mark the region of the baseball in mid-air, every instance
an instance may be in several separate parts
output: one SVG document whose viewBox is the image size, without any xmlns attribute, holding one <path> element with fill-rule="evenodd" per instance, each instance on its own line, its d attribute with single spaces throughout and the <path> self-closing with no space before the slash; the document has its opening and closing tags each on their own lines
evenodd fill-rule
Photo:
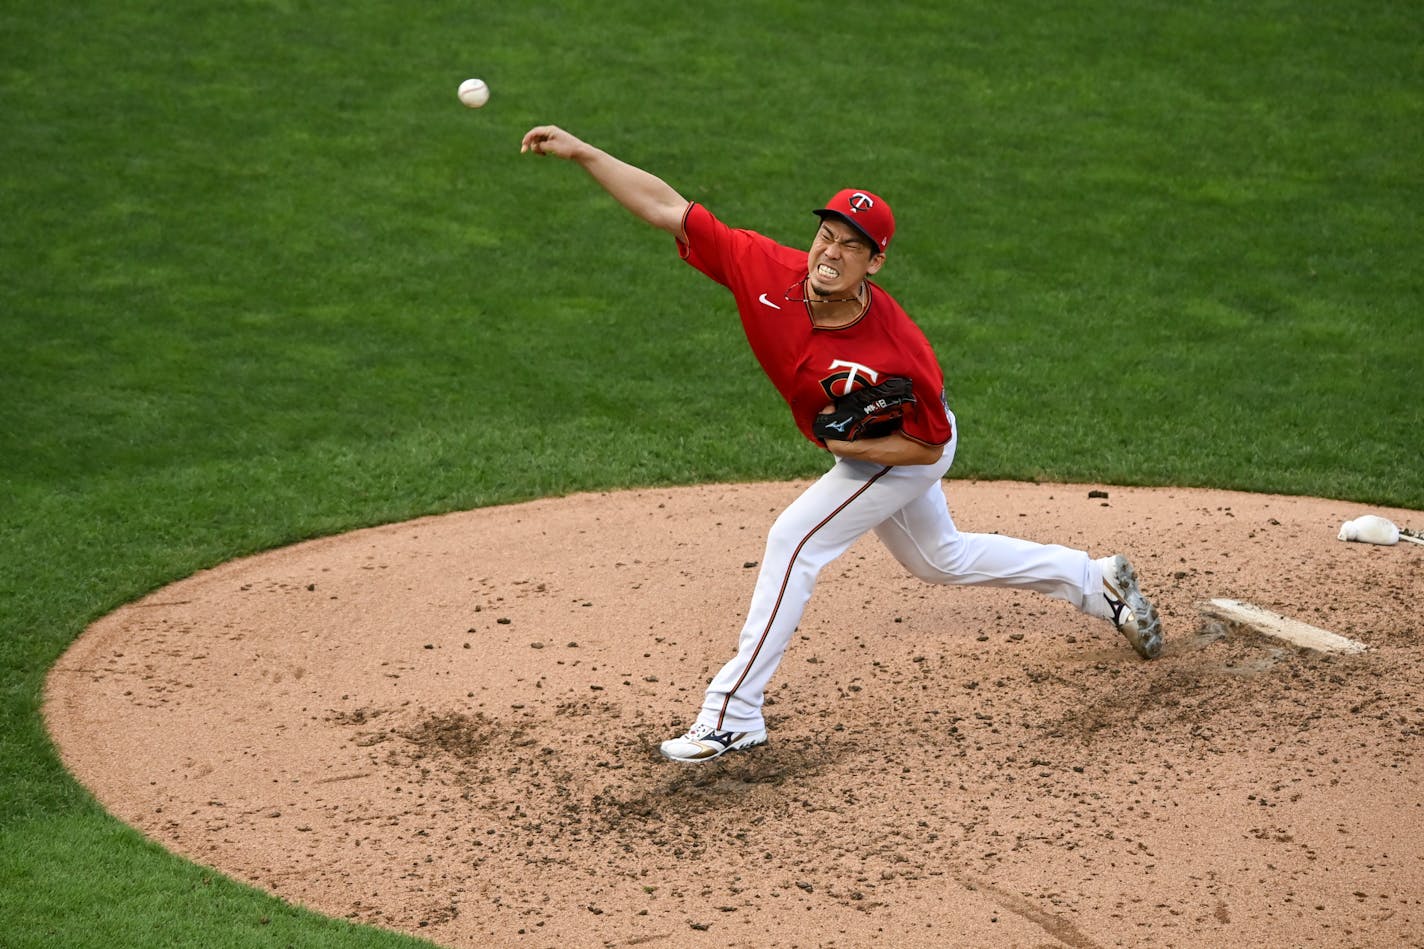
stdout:
<svg viewBox="0 0 1424 949">
<path fill-rule="evenodd" d="M 458 90 L 458 97 L 463 104 L 470 108 L 479 108 L 486 104 L 489 99 L 489 87 L 483 80 L 476 78 L 470 78 L 461 83 Z"/>
</svg>

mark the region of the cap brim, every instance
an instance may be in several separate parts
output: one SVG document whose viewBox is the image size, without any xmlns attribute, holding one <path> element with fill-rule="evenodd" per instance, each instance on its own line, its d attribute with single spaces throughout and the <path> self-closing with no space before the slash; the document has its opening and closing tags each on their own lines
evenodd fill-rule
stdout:
<svg viewBox="0 0 1424 949">
<path fill-rule="evenodd" d="M 828 217 L 833 217 L 845 223 L 854 229 L 858 234 L 862 236 L 875 254 L 884 253 L 876 240 L 847 215 L 837 210 L 824 209 L 817 209 L 813 212 L 823 220 Z"/>
</svg>

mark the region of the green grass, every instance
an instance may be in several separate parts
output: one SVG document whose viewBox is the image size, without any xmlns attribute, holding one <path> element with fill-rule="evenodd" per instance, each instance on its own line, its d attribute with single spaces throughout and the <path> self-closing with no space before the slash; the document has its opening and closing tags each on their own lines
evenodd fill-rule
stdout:
<svg viewBox="0 0 1424 949">
<path fill-rule="evenodd" d="M 197 870 L 166 856 L 163 851 L 128 829 L 80 810 L 31 823 L 7 839 L 0 863 L 7 885 L 20 888 L 27 898 L 7 900 L 3 945 L 189 947 L 234 945 L 316 947 L 335 945 L 357 947 L 417 946 L 425 943 L 393 938 L 388 933 L 316 916 L 260 895 L 208 871 Z"/>
<path fill-rule="evenodd" d="M 842 15 L 785 0 L 651 14 L 647 5 L 223 2 L 189 9 L 114 3 L 10 5 L 0 25 L 0 587 L 0 944 L 23 946 L 395 946 L 403 939 L 310 916 L 167 855 L 112 821 L 61 770 L 37 714 L 46 670 L 89 621 L 157 586 L 242 554 L 376 522 L 596 488 L 813 476 L 823 463 L 798 437 L 745 347 L 726 295 L 678 261 L 669 240 L 624 216 L 575 167 L 517 154 L 526 127 L 553 120 L 655 172 L 729 221 L 799 244 L 811 235 L 810 209 L 845 184 L 876 188 L 896 205 L 900 233 L 881 281 L 907 305 L 939 349 L 963 433 L 956 475 L 1189 485 L 1320 495 L 1424 510 L 1420 367 L 1424 357 L 1423 26 L 1412 3 L 907 3 Z M 477 114 L 459 107 L 454 88 L 469 74 L 490 80 L 495 98 Z"/>
</svg>

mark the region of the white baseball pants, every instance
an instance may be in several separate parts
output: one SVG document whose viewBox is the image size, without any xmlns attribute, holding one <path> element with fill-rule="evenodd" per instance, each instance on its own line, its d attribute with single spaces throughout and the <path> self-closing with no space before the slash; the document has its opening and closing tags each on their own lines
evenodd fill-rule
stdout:
<svg viewBox="0 0 1424 949">
<path fill-rule="evenodd" d="M 952 464 L 957 435 L 934 465 L 890 467 L 842 459 L 777 517 L 771 529 L 745 625 L 740 634 L 737 655 L 711 680 L 697 721 L 720 731 L 749 731 L 765 727 L 762 711 L 765 690 L 798 626 L 820 571 L 872 528 L 894 556 L 916 577 L 937 584 L 1002 586 L 1029 589 L 1066 601 L 1091 615 L 1107 617 L 1100 567 L 1083 551 L 992 534 L 960 533 L 952 521 L 941 480 Z"/>
</svg>

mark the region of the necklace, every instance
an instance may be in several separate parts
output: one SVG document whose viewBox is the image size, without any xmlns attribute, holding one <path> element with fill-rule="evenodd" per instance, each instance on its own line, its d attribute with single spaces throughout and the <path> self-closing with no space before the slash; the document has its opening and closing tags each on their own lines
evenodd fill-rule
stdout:
<svg viewBox="0 0 1424 949">
<path fill-rule="evenodd" d="M 806 296 L 804 290 L 807 281 L 803 279 L 786 290 L 783 298 L 788 302 L 806 304 L 831 304 L 862 301 L 863 282 L 858 287 L 856 295 L 845 298 L 819 299 L 811 299 Z M 802 290 L 800 299 L 791 297 L 792 291 L 798 289 Z"/>
</svg>

